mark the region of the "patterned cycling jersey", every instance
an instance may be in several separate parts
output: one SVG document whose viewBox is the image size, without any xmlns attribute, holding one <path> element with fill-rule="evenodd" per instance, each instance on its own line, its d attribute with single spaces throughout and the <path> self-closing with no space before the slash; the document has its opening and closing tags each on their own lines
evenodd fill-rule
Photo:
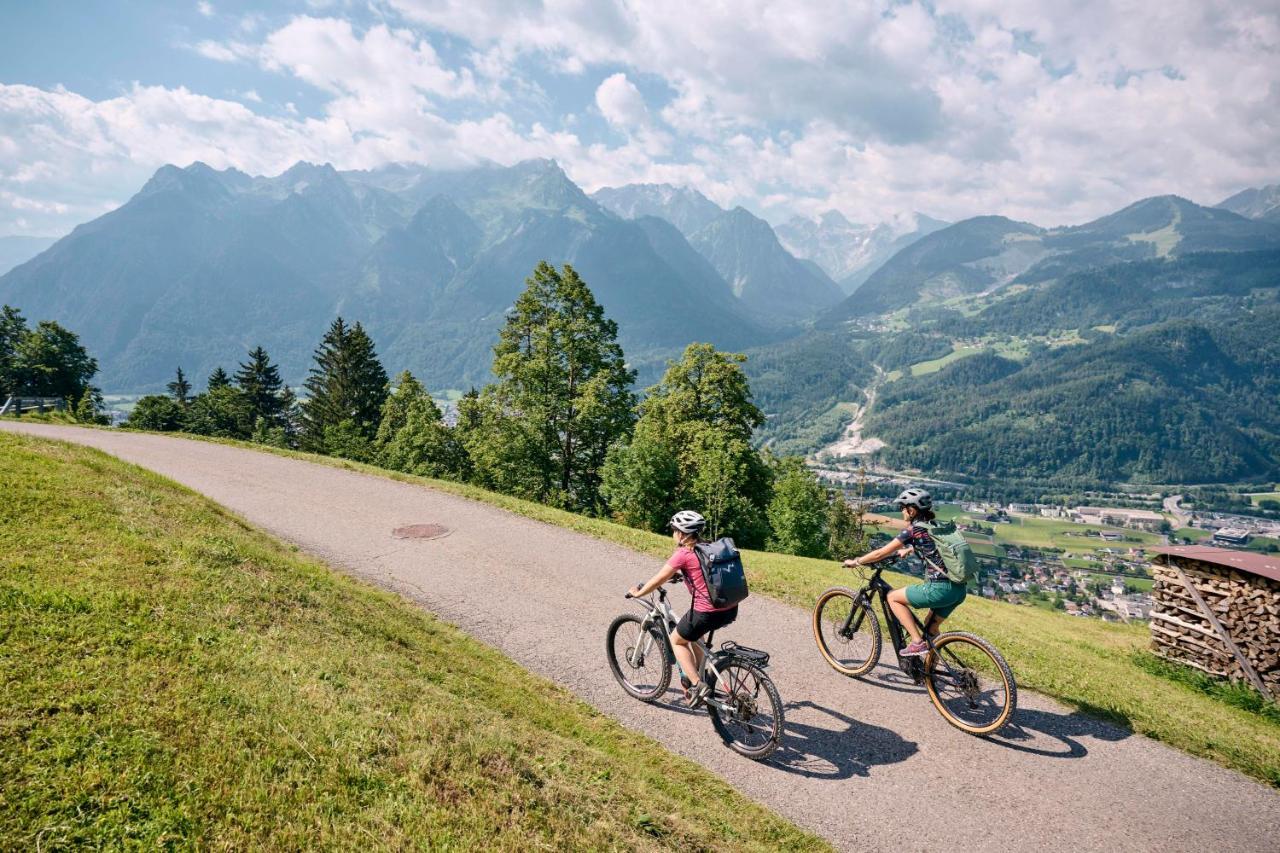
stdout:
<svg viewBox="0 0 1280 853">
<path fill-rule="evenodd" d="M 901 544 L 912 546 L 917 556 L 921 558 L 925 566 L 927 576 L 930 580 L 947 577 L 945 564 L 932 537 L 926 528 L 918 524 L 913 524 L 908 529 L 901 532 L 894 539 Z"/>
</svg>

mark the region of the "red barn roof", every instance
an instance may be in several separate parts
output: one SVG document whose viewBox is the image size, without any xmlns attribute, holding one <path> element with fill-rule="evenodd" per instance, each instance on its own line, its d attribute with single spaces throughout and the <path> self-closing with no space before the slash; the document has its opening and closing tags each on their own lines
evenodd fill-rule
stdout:
<svg viewBox="0 0 1280 853">
<path fill-rule="evenodd" d="M 1271 555 L 1198 545 L 1161 547 L 1150 549 L 1155 553 L 1198 560 L 1220 566 L 1264 577 L 1280 583 L 1280 555 Z"/>
</svg>

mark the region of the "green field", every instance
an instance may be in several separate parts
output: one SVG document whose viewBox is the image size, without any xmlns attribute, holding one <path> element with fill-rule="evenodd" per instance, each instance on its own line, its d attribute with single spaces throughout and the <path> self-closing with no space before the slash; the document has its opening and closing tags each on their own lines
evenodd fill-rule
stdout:
<svg viewBox="0 0 1280 853">
<path fill-rule="evenodd" d="M 1253 493 L 1248 495 L 1253 506 L 1259 506 L 1263 500 L 1270 500 L 1280 502 L 1280 492 L 1265 492 L 1261 493 Z"/>
<path fill-rule="evenodd" d="M 1080 554 L 1096 552 L 1104 548 L 1123 549 L 1156 546 L 1163 542 L 1160 536 L 1135 530 L 1110 528 L 1081 524 L 1055 519 L 1013 516 L 1009 523 L 993 523 L 965 514 L 958 506 L 947 504 L 938 506 L 939 517 L 972 522 L 994 529 L 994 542 L 1001 545 L 1041 549 L 1056 548 L 1071 553 Z M 1099 538 L 1098 533 L 1103 530 L 1119 533 L 1131 541 L 1108 542 Z"/>
<path fill-rule="evenodd" d="M 1149 592 L 1152 588 L 1154 583 L 1152 579 L 1128 576 L 1122 576 L 1125 583 L 1145 592 Z M 1091 579 L 1101 581 L 1109 586 L 1117 575 L 1113 573 L 1096 573 L 1091 573 Z"/>
<path fill-rule="evenodd" d="M 935 372 L 960 359 L 977 354 L 984 351 L 984 347 L 956 347 L 952 352 L 943 357 L 910 365 L 911 376 L 922 376 Z"/>
<path fill-rule="evenodd" d="M 141 849 L 731 850 L 826 849 L 826 844 L 753 803 L 706 770 L 625 729 L 553 685 L 392 594 L 370 588 L 299 555 L 173 483 L 90 449 L 0 434 L 0 756 L 0 850 Z"/>
</svg>

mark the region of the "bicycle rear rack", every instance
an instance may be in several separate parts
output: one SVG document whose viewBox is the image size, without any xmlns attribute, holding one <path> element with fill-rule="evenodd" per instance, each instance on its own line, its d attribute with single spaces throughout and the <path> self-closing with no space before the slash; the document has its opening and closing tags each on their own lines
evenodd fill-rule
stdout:
<svg viewBox="0 0 1280 853">
<path fill-rule="evenodd" d="M 770 654 L 765 651 L 740 645 L 735 641 L 730 640 L 722 643 L 720 649 L 721 654 L 737 657 L 763 668 L 769 666 Z"/>
</svg>

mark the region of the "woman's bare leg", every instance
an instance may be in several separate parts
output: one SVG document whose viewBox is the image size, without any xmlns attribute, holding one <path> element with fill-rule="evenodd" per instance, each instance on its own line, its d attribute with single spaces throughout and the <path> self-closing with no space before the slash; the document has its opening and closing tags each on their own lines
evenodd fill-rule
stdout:
<svg viewBox="0 0 1280 853">
<path fill-rule="evenodd" d="M 901 588 L 892 590 L 888 595 L 888 601 L 891 609 L 902 625 L 908 630 L 913 642 L 920 642 L 922 637 L 918 623 L 907 601 L 905 589 Z"/>
<path fill-rule="evenodd" d="M 697 657 L 698 650 L 688 641 L 679 635 L 678 631 L 672 630 L 669 636 L 676 659 L 685 675 L 695 688 L 700 682 L 700 666 Z"/>
</svg>

